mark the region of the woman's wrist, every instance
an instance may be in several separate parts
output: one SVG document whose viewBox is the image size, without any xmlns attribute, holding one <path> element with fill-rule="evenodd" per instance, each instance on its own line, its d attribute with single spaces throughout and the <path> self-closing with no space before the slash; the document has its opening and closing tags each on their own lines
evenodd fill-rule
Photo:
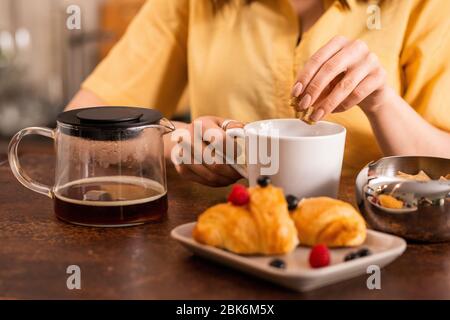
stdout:
<svg viewBox="0 0 450 320">
<path fill-rule="evenodd" d="M 374 119 L 379 117 L 385 111 L 391 106 L 396 103 L 396 101 L 399 97 L 395 90 L 387 85 L 385 85 L 375 93 L 374 92 L 374 97 L 364 105 L 360 105 L 365 114 L 369 119 Z"/>
</svg>

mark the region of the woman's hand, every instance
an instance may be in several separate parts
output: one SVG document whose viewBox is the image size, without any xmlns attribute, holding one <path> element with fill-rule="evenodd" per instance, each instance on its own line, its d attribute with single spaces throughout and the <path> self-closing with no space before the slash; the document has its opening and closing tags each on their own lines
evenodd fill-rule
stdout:
<svg viewBox="0 0 450 320">
<path fill-rule="evenodd" d="M 366 44 L 360 40 L 351 41 L 342 36 L 337 36 L 313 55 L 298 74 L 296 82 L 292 90 L 292 96 L 298 99 L 297 111 L 304 110 L 314 105 L 314 111 L 311 117 L 312 121 L 319 121 L 330 113 L 345 111 L 358 104 L 366 113 L 374 113 L 381 104 L 386 95 L 386 73 L 375 54 L 371 52 Z"/>
<path fill-rule="evenodd" d="M 225 119 L 209 116 L 197 118 L 194 122 L 187 124 L 177 125 L 177 130 L 184 130 L 184 132 L 175 131 L 175 137 L 178 136 L 177 141 L 172 141 L 168 143 L 170 150 L 167 150 L 166 155 L 171 157 L 177 171 L 182 177 L 203 184 L 214 187 L 226 186 L 231 184 L 242 178 L 240 174 L 233 169 L 230 165 L 225 164 L 226 162 L 224 158 L 220 156 L 222 160 L 222 164 L 219 163 L 207 164 L 203 158 L 204 152 L 209 143 L 203 140 L 206 131 L 213 129 L 220 137 L 220 141 L 213 142 L 216 145 L 221 143 L 223 152 L 225 155 L 226 139 L 225 131 L 222 128 Z M 172 152 L 178 152 L 182 148 L 182 152 L 189 152 L 189 155 L 181 158 L 189 158 L 189 163 L 178 163 L 174 161 Z M 232 121 L 227 127 L 243 127 L 240 123 Z M 199 146 L 196 151 L 194 146 Z M 194 163 L 195 158 L 199 163 Z M 174 149 L 178 143 L 178 149 Z M 218 153 L 215 157 L 219 157 Z"/>
<path fill-rule="evenodd" d="M 314 105 L 314 111 L 310 119 L 316 121 L 323 119 L 328 113 L 345 111 L 358 104 L 365 113 L 371 125 L 379 146 L 385 155 L 423 155 L 450 158 L 450 148 L 441 147 L 450 145 L 450 134 L 433 126 L 423 118 L 392 88 L 386 84 L 386 73 L 375 54 L 371 52 L 365 43 L 361 40 L 351 41 L 341 36 L 337 36 L 314 54 L 299 73 L 295 84 L 292 90 L 292 95 L 299 101 L 297 111 L 304 110 Z"/>
</svg>

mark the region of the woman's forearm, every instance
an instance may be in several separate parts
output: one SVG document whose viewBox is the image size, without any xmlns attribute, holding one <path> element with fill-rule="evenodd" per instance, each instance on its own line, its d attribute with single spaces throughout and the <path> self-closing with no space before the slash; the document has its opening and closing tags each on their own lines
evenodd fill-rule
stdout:
<svg viewBox="0 0 450 320">
<path fill-rule="evenodd" d="M 379 106 L 366 114 L 370 122 L 379 145 L 385 155 L 423 155 L 450 158 L 450 134 L 439 129 L 433 126 L 424 119 L 403 99 L 391 88 L 387 88 L 382 101 Z"/>
</svg>

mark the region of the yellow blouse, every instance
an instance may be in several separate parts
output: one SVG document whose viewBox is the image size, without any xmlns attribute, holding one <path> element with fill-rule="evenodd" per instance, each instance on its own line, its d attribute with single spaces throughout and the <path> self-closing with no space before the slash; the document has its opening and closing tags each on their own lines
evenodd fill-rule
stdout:
<svg viewBox="0 0 450 320">
<path fill-rule="evenodd" d="M 249 122 L 259 119 L 293 117 L 295 112 L 289 106 L 290 92 L 297 72 L 314 52 L 335 35 L 343 35 L 352 39 L 361 38 L 378 55 L 388 74 L 388 81 L 409 104 L 428 121 L 439 128 L 450 132 L 450 18 L 450 0 L 383 0 L 381 8 L 381 29 L 368 28 L 368 23 L 374 20 L 366 2 L 349 0 L 350 10 L 344 9 L 338 1 L 325 1 L 326 11 L 316 24 L 304 34 L 301 43 L 297 45 L 299 21 L 288 0 L 256 0 L 246 5 L 244 0 L 232 0 L 217 11 L 213 10 L 212 0 L 148 0 L 129 28 L 126 34 L 107 57 L 84 83 L 82 87 L 95 93 L 108 104 L 151 107 L 159 109 L 168 117 L 172 114 L 188 82 L 192 116 L 213 115 Z M 368 121 L 360 108 L 353 108 L 347 112 L 330 115 L 327 120 L 337 122 L 345 126 L 348 131 L 343 174 L 354 174 L 365 164 L 382 156 Z"/>
</svg>

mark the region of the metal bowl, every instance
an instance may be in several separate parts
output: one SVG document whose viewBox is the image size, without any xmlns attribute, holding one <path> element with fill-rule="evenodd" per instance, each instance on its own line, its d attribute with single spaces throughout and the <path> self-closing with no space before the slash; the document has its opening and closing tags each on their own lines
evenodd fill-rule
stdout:
<svg viewBox="0 0 450 320">
<path fill-rule="evenodd" d="M 443 192 L 450 182 L 440 182 L 436 181 L 426 182 L 409 182 L 408 188 L 416 190 L 412 195 L 415 204 L 406 209 L 390 210 L 375 204 L 371 199 L 372 193 L 387 188 L 397 187 L 402 180 L 397 177 L 398 170 L 410 174 L 415 174 L 421 170 L 425 171 L 431 179 L 437 180 L 441 177 L 450 173 L 450 159 L 427 157 L 405 156 L 401 157 L 386 157 L 369 164 L 361 170 L 356 179 L 356 200 L 359 208 L 370 227 L 377 230 L 397 235 L 410 240 L 425 242 L 435 242 L 450 241 L 450 194 L 448 190 Z"/>
</svg>

